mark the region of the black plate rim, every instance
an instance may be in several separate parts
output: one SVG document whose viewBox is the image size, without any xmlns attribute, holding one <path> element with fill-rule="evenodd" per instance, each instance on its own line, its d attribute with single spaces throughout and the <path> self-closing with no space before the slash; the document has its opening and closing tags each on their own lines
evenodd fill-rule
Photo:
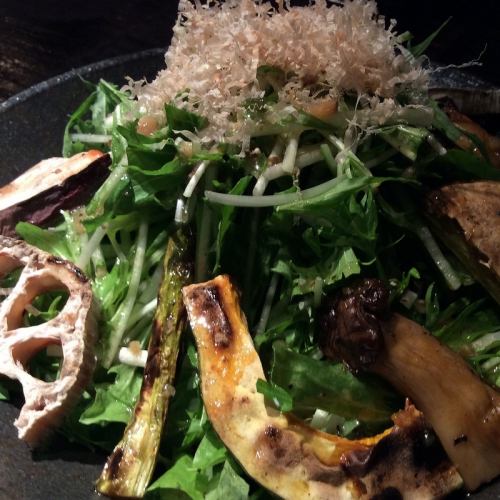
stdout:
<svg viewBox="0 0 500 500">
<path fill-rule="evenodd" d="M 166 52 L 166 48 L 156 47 L 158 48 L 148 49 L 142 51 L 125 54 L 102 60 L 70 70 L 33 85 L 30 87 L 12 96 L 0 103 L 0 114 L 16 105 L 21 103 L 47 90 L 58 86 L 76 77 L 84 78 L 88 74 L 118 65 L 150 57 L 158 56 Z"/>
</svg>

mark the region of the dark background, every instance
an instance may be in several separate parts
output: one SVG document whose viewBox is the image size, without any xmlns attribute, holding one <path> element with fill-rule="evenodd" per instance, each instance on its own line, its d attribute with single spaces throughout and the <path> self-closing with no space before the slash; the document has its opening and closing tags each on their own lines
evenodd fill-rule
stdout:
<svg viewBox="0 0 500 500">
<path fill-rule="evenodd" d="M 83 2 L 68 0 L 0 0 L 0 101 L 42 80 L 74 68 L 114 56 L 154 47 L 166 47 L 170 39 L 177 8 L 177 0 L 87 0 Z M 452 1 L 444 0 L 379 0 L 379 11 L 390 18 L 398 18 L 398 32 L 411 31 L 417 41 L 422 40 L 448 18 L 453 18 L 428 52 L 433 60 L 443 64 L 458 64 L 475 59 L 486 49 L 481 59 L 483 65 L 468 70 L 500 86 L 500 71 L 497 54 L 500 50 L 500 31 L 498 27 L 500 15 L 500 2 L 496 0 L 458 0 Z"/>
</svg>

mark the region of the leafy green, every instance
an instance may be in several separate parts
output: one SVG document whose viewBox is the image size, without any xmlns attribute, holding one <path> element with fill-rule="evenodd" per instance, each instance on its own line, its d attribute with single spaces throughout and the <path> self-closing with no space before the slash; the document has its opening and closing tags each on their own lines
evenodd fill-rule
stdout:
<svg viewBox="0 0 500 500">
<path fill-rule="evenodd" d="M 267 400 L 273 403 L 276 408 L 283 412 L 289 412 L 293 410 L 293 399 L 287 391 L 278 385 L 274 383 L 259 379 L 257 382 L 256 387 L 257 391 L 265 396 Z"/>
<path fill-rule="evenodd" d="M 218 205 L 217 208 L 219 212 L 219 220 L 217 228 L 216 249 L 216 258 L 213 273 L 215 274 L 220 270 L 221 254 L 222 248 L 226 234 L 231 225 L 231 224 L 234 219 L 236 208 L 231 206 L 224 206 Z M 238 180 L 237 184 L 228 193 L 237 195 L 243 194 L 250 182 L 251 178 L 250 176 L 245 176 Z"/>
<path fill-rule="evenodd" d="M 357 419 L 372 427 L 382 426 L 390 422 L 390 416 L 401 404 L 400 399 L 381 381 L 373 377 L 357 377 L 353 375 L 341 364 L 335 364 L 315 359 L 309 356 L 292 351 L 280 342 L 276 342 L 273 346 L 273 358 L 271 370 L 271 378 L 272 382 L 286 389 L 293 399 L 295 411 L 302 414 L 310 414 L 318 408 L 343 417 L 347 419 Z"/>
<path fill-rule="evenodd" d="M 205 496 L 206 500 L 225 500 L 229 499 L 240 500 L 248 499 L 249 485 L 240 476 L 236 471 L 229 460 L 226 460 L 216 487 Z"/>
<path fill-rule="evenodd" d="M 228 456 L 227 450 L 222 442 L 211 428 L 210 428 L 203 437 L 193 457 L 193 466 L 199 469 L 205 469 L 216 465 L 225 461 Z"/>
<path fill-rule="evenodd" d="M 63 231 L 47 230 L 26 222 L 19 222 L 16 226 L 16 231 L 20 237 L 28 243 L 49 253 L 66 259 L 70 259 L 72 255 L 67 245 L 66 236 Z"/>
<path fill-rule="evenodd" d="M 196 468 L 193 464 L 193 459 L 187 454 L 179 457 L 173 466 L 159 478 L 148 488 L 148 492 L 153 492 L 159 490 L 168 490 L 172 489 L 182 491 L 189 495 L 190 498 L 194 500 L 203 500 L 204 496 L 197 486 L 197 482 L 199 474 Z"/>
<path fill-rule="evenodd" d="M 112 367 L 108 370 L 109 374 L 115 375 L 114 379 L 109 382 L 102 383 L 95 386 L 95 398 L 92 404 L 85 409 L 80 418 L 81 423 L 87 425 L 97 424 L 101 425 L 107 422 L 117 422 L 128 423 L 142 384 L 142 374 L 138 368 L 120 364 Z"/>
<path fill-rule="evenodd" d="M 425 53 L 427 49 L 431 44 L 436 37 L 450 21 L 452 17 L 450 17 L 440 25 L 440 27 L 432 33 L 424 40 L 418 44 L 412 47 L 410 45 L 409 49 L 414 57 L 418 57 Z"/>
<path fill-rule="evenodd" d="M 182 131 L 186 130 L 191 132 L 195 132 L 203 129 L 208 123 L 207 119 L 184 109 L 181 109 L 171 104 L 166 104 L 165 110 L 167 121 L 170 131 Z"/>
<path fill-rule="evenodd" d="M 351 247 L 335 249 L 330 256 L 324 260 L 320 260 L 317 265 L 309 267 L 302 267 L 295 265 L 292 261 L 279 260 L 273 268 L 274 272 L 284 275 L 292 284 L 292 297 L 298 295 L 303 295 L 313 292 L 319 278 L 324 285 L 331 285 L 354 274 L 359 274 L 361 269 L 359 261 Z"/>
<path fill-rule="evenodd" d="M 7 389 L 0 383 L 0 400 L 8 400 L 9 398 L 9 393 Z"/>
</svg>

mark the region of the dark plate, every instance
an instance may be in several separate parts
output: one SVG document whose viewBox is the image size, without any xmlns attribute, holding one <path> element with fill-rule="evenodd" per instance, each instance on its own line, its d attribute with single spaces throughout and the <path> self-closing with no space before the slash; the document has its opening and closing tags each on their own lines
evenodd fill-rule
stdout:
<svg viewBox="0 0 500 500">
<path fill-rule="evenodd" d="M 37 85 L 0 104 L 0 185 L 5 184 L 41 159 L 53 156 L 60 156 L 63 132 L 68 116 L 89 93 L 84 80 L 95 82 L 102 78 L 121 85 L 126 75 L 138 80 L 143 77 L 151 78 L 163 65 L 163 49 L 155 49 L 108 60 L 69 72 Z M 15 498 L 21 500 L 57 499 L 86 500 L 99 497 L 94 493 L 93 485 L 101 470 L 106 457 L 75 446 L 56 436 L 43 451 L 31 452 L 23 442 L 18 440 L 13 423 L 18 413 L 18 408 L 12 404 L 0 403 L 0 500 L 10 500 Z M 484 83 L 461 72 L 449 71 L 444 75 L 436 75 L 434 86 L 441 88 L 449 86 L 451 80 L 454 86 L 465 89 L 486 87 Z M 500 481 L 473 495 L 474 500 L 489 500 L 500 499 Z M 465 496 L 460 494 L 452 496 L 457 499 Z"/>
</svg>

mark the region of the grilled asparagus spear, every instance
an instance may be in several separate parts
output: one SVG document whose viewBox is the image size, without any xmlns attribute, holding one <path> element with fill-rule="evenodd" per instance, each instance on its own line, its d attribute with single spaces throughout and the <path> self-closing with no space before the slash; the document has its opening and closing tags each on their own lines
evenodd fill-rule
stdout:
<svg viewBox="0 0 500 500">
<path fill-rule="evenodd" d="M 98 492 L 110 496 L 139 498 L 143 496 L 154 470 L 163 427 L 170 398 L 173 393 L 170 389 L 174 378 L 179 347 L 180 336 L 185 326 L 186 317 L 181 292 L 182 288 L 191 282 L 192 272 L 189 243 L 190 237 L 186 228 L 180 228 L 169 240 L 164 261 L 164 276 L 159 293 L 158 305 L 154 319 L 152 336 L 150 341 L 141 392 L 132 417 L 121 440 L 110 455 L 96 486 Z"/>
</svg>

